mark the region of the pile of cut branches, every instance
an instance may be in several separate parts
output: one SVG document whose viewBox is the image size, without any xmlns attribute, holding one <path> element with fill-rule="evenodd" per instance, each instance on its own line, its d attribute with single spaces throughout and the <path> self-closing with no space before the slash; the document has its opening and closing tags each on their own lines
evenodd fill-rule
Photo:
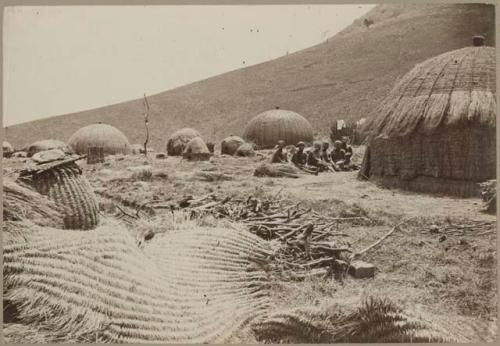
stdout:
<svg viewBox="0 0 500 346">
<path fill-rule="evenodd" d="M 150 204 L 152 208 L 168 208 L 172 210 L 179 209 L 189 212 L 192 218 L 201 217 L 205 215 L 212 215 L 218 218 L 225 218 L 242 223 L 252 233 L 262 238 L 273 242 L 275 261 L 280 268 L 281 272 L 286 273 L 289 278 L 300 279 L 308 275 L 328 275 L 340 270 L 345 271 L 347 263 L 341 259 L 348 261 L 350 251 L 350 244 L 341 239 L 350 235 L 341 231 L 341 225 L 346 223 L 359 225 L 370 224 L 371 220 L 363 216 L 345 217 L 338 217 L 323 215 L 309 208 L 305 208 L 300 205 L 284 201 L 276 196 L 261 198 L 253 196 L 246 198 L 231 196 L 220 196 L 215 193 L 211 193 L 200 197 L 187 196 L 175 202 L 171 201 L 168 205 Z"/>
</svg>

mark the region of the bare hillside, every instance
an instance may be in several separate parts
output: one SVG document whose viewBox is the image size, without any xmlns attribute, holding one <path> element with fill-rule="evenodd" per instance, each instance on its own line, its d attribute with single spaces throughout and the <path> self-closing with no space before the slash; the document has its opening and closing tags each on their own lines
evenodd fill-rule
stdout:
<svg viewBox="0 0 500 346">
<path fill-rule="evenodd" d="M 149 98 L 153 111 L 151 118 L 152 144 L 156 150 L 163 150 L 168 135 L 181 127 L 188 126 L 198 129 L 207 140 L 220 140 L 224 136 L 231 134 L 241 135 L 248 120 L 256 114 L 276 106 L 298 112 L 309 119 L 318 134 L 324 134 L 333 119 L 358 119 L 366 116 L 387 93 L 397 78 L 405 73 L 417 63 L 440 53 L 470 45 L 472 35 L 481 34 L 486 35 L 486 45 L 494 45 L 494 7 L 490 5 L 472 4 L 455 5 L 380 5 L 338 34 L 323 43 L 281 58 L 224 74 L 155 95 Z M 143 141 L 144 135 L 142 119 L 143 109 L 142 99 L 13 126 L 6 129 L 6 138 L 18 148 L 37 140 L 50 137 L 67 140 L 75 130 L 87 124 L 101 121 L 116 126 L 126 134 L 132 143 Z M 365 18 L 374 24 L 365 26 Z"/>
</svg>

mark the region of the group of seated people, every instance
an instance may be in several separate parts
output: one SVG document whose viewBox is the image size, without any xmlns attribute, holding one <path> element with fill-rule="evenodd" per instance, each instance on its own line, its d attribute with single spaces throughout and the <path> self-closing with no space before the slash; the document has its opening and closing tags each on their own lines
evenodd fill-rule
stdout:
<svg viewBox="0 0 500 346">
<path fill-rule="evenodd" d="M 328 171 L 332 172 L 356 170 L 357 166 L 350 161 L 353 153 L 352 147 L 347 144 L 348 138 L 342 138 L 342 140 L 338 140 L 333 143 L 333 149 L 329 150 L 330 144 L 328 141 L 320 142 L 314 142 L 312 147 L 306 148 L 305 143 L 301 141 L 287 150 L 284 141 L 278 141 L 276 149 L 271 158 L 271 163 L 288 163 L 290 162 L 300 169 L 308 173 L 315 174 L 319 172 Z"/>
</svg>

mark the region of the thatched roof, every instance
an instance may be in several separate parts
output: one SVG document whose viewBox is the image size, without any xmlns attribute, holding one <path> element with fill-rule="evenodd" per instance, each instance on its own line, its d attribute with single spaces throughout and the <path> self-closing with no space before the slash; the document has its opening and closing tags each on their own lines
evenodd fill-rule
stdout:
<svg viewBox="0 0 500 346">
<path fill-rule="evenodd" d="M 277 109 L 273 109 L 260 114 L 253 118 L 248 124 L 243 135 L 244 139 L 249 142 L 255 143 L 260 149 L 273 148 L 276 144 L 278 140 L 283 140 L 286 145 L 295 144 L 300 141 L 311 142 L 313 138 L 313 129 L 310 123 L 302 116 L 292 111 Z"/>
<path fill-rule="evenodd" d="M 476 126 L 495 127 L 496 121 L 496 109 L 495 48 L 489 47 L 467 47 L 442 54 L 417 65 L 399 81 L 382 103 L 374 111 L 365 124 L 365 129 L 369 132 L 370 138 L 378 137 L 389 138 L 397 136 L 405 136 L 415 132 L 429 134 L 444 126 Z"/>
<path fill-rule="evenodd" d="M 167 142 L 167 151 L 168 155 L 173 156 L 178 156 L 182 155 L 185 147 L 188 142 L 192 139 L 196 137 L 201 137 L 200 133 L 194 129 L 190 128 L 183 128 L 173 133 Z"/>
<path fill-rule="evenodd" d="M 233 155 L 237 152 L 236 151 L 241 145 L 245 143 L 245 142 L 241 137 L 232 135 L 222 140 L 221 145 L 221 154 Z"/>
<path fill-rule="evenodd" d="M 75 152 L 79 154 L 87 154 L 89 148 L 94 147 L 102 147 L 105 155 L 122 154 L 128 154 L 130 151 L 130 145 L 126 136 L 119 129 L 107 124 L 98 123 L 96 124 L 92 124 L 79 129 L 71 136 L 68 142 Z"/>
<path fill-rule="evenodd" d="M 6 141 L 3 141 L 2 152 L 3 150 L 3 157 L 9 157 L 14 151 L 14 149 L 10 143 Z"/>
<path fill-rule="evenodd" d="M 207 146 L 201 137 L 195 137 L 188 142 L 185 147 L 183 153 L 183 157 L 189 159 L 199 159 L 208 160 L 211 154 Z"/>
<path fill-rule="evenodd" d="M 71 151 L 69 147 L 63 142 L 59 140 L 51 139 L 46 139 L 48 140 L 43 140 L 32 143 L 28 148 L 28 157 L 30 157 L 39 152 L 54 149 L 59 149 L 66 153 Z"/>
<path fill-rule="evenodd" d="M 242 143 L 237 149 L 235 155 L 237 156 L 241 156 L 245 157 L 254 156 L 255 154 L 254 150 L 251 144 L 249 143 Z"/>
<path fill-rule="evenodd" d="M 383 185 L 424 192 L 441 193 L 459 196 L 477 196 L 478 192 L 477 183 L 496 177 L 496 112 L 495 49 L 490 47 L 468 47 L 449 52 L 430 59 L 416 66 L 401 79 L 364 125 L 369 149 L 366 153 L 361 172 L 365 177 L 380 181 Z"/>
</svg>

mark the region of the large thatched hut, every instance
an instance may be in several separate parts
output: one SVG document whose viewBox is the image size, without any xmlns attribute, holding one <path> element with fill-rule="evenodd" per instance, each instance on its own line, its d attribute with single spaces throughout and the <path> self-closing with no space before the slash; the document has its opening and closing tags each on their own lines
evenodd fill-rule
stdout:
<svg viewBox="0 0 500 346">
<path fill-rule="evenodd" d="M 496 147 L 495 143 L 496 113 L 495 49 L 490 47 L 468 47 L 449 52 L 430 59 L 416 66 L 397 83 L 392 91 L 374 112 L 371 119 L 365 125 L 368 130 L 368 146 L 361 171 L 360 176 L 381 182 L 386 186 L 403 188 L 416 191 L 447 194 L 458 196 L 472 196 L 478 194 L 478 183 L 496 177 Z"/>
<path fill-rule="evenodd" d="M 105 155 L 124 154 L 130 154 L 130 145 L 126 136 L 118 129 L 110 125 L 101 123 L 92 124 L 79 129 L 69 139 L 68 143 L 77 154 L 88 154 L 89 148 L 102 148 Z"/>
<path fill-rule="evenodd" d="M 49 150 L 55 149 L 59 149 L 64 152 L 67 153 L 71 152 L 71 150 L 66 143 L 63 142 L 59 140 L 51 139 L 45 139 L 47 140 L 43 140 L 37 141 L 31 144 L 28 148 L 27 152 L 28 157 L 30 157 L 39 152 Z"/>
<path fill-rule="evenodd" d="M 277 109 L 267 111 L 256 116 L 249 122 L 244 132 L 243 137 L 246 141 L 254 143 L 260 149 L 264 149 L 273 148 L 276 144 L 278 140 L 283 140 L 286 145 L 295 144 L 300 141 L 309 142 L 313 141 L 313 130 L 311 124 L 302 116 L 294 112 L 277 108 Z"/>
<path fill-rule="evenodd" d="M 179 156 L 183 155 L 184 150 L 188 142 L 197 137 L 201 137 L 200 133 L 194 129 L 190 128 L 183 128 L 173 133 L 167 142 L 167 151 L 168 155 L 173 156 Z"/>
</svg>

